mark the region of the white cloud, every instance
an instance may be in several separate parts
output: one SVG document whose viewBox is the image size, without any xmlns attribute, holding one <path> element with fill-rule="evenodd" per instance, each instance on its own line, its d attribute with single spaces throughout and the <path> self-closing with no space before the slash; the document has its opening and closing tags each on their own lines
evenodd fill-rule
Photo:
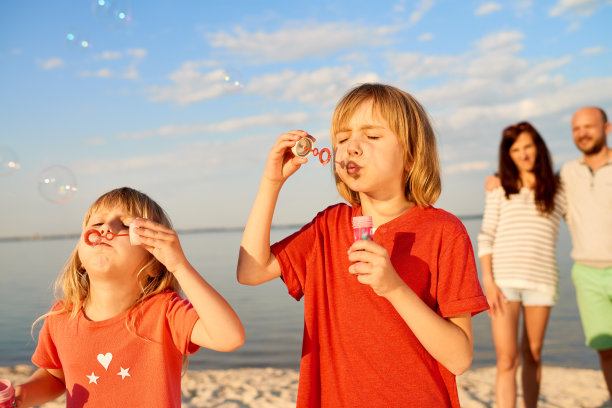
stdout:
<svg viewBox="0 0 612 408">
<path fill-rule="evenodd" d="M 339 67 L 324 67 L 314 71 L 300 73 L 290 70 L 286 70 L 279 73 L 269 74 L 258 77 L 252 78 L 245 91 L 249 93 L 255 93 L 277 98 L 286 101 L 296 101 L 316 105 L 323 105 L 327 106 L 335 104 L 342 94 L 359 83 L 379 81 L 380 77 L 376 74 L 367 72 L 353 74 L 351 66 L 343 66 Z"/>
<path fill-rule="evenodd" d="M 416 53 L 397 53 L 395 54 L 389 54 L 387 57 L 396 74 L 401 78 L 413 79 L 451 75 L 458 72 L 456 70 L 463 58 L 459 56 L 432 56 Z"/>
<path fill-rule="evenodd" d="M 493 167 L 493 164 L 488 161 L 470 161 L 456 164 L 448 165 L 443 166 L 443 172 L 447 175 L 451 175 L 461 173 L 473 172 L 477 171 L 479 172 Z"/>
<path fill-rule="evenodd" d="M 550 10 L 549 15 L 555 17 L 565 13 L 574 14 L 583 17 L 587 17 L 591 15 L 602 5 L 607 2 L 606 1 L 601 0 L 558 0 L 554 7 Z M 611 2 L 607 1 L 608 5 Z"/>
<path fill-rule="evenodd" d="M 138 49 L 128 49 L 125 51 L 127 55 L 129 55 L 137 59 L 141 59 L 145 57 L 147 54 L 147 50 L 145 49 L 140 48 Z"/>
<path fill-rule="evenodd" d="M 434 6 L 435 2 L 432 0 L 422 0 L 416 5 L 415 10 L 411 14 L 409 18 L 409 25 L 411 26 L 419 22 L 428 11 Z"/>
<path fill-rule="evenodd" d="M 479 16 L 488 14 L 501 10 L 502 8 L 501 4 L 494 2 L 490 2 L 483 4 L 475 10 L 475 15 Z"/>
<path fill-rule="evenodd" d="M 309 115 L 305 113 L 297 112 L 288 114 L 267 114 L 234 119 L 221 122 L 207 124 L 185 125 L 167 125 L 155 129 L 132 132 L 123 132 L 116 135 L 117 138 L 126 139 L 144 139 L 154 137 L 174 137 L 201 134 L 206 134 L 224 132 L 233 132 L 258 127 L 298 125 L 308 121 Z"/>
<path fill-rule="evenodd" d="M 603 46 L 591 46 L 593 47 L 588 47 L 581 50 L 580 53 L 582 55 L 594 55 L 603 53 L 605 49 Z"/>
<path fill-rule="evenodd" d="M 226 71 L 220 68 L 213 69 L 212 71 L 202 72 L 202 68 L 209 68 L 209 61 L 190 61 L 183 64 L 180 69 L 170 74 L 169 78 L 172 83 L 170 86 L 155 86 L 148 89 L 150 95 L 149 100 L 153 102 L 173 101 L 181 105 L 185 105 L 202 101 L 220 96 L 228 92 L 227 84 L 225 83 Z"/>
<path fill-rule="evenodd" d="M 50 58 L 46 60 L 40 62 L 41 67 L 45 70 L 50 70 L 58 68 L 63 66 L 64 65 L 64 61 L 60 58 L 54 57 L 55 58 Z"/>
<path fill-rule="evenodd" d="M 83 71 L 79 73 L 79 76 L 86 78 L 110 78 L 114 76 L 113 72 L 109 69 L 107 68 L 103 68 L 93 72 L 89 71 Z"/>
<path fill-rule="evenodd" d="M 100 54 L 99 54 L 94 57 L 98 59 L 109 60 L 113 60 L 120 59 L 122 56 L 121 52 L 115 51 L 105 51 Z"/>
<path fill-rule="evenodd" d="M 519 31 L 501 31 L 496 33 L 486 36 L 476 42 L 477 47 L 483 52 L 491 52 L 514 53 L 521 51 L 524 48 L 521 42 L 524 38 L 524 34 Z"/>
<path fill-rule="evenodd" d="M 249 58 L 251 62 L 259 63 L 264 62 L 292 61 L 310 57 L 320 57 L 340 51 L 359 48 L 366 46 L 379 46 L 387 42 L 387 37 L 400 27 L 368 27 L 363 24 L 302 22 L 270 33 L 262 31 L 250 32 L 240 27 L 236 27 L 232 33 L 222 32 L 213 33 L 206 35 L 212 47 L 225 49 L 231 54 Z"/>
<path fill-rule="evenodd" d="M 418 40 L 423 42 L 432 40 L 434 37 L 432 33 L 423 33 L 425 34 L 421 34 L 418 38 Z"/>
</svg>

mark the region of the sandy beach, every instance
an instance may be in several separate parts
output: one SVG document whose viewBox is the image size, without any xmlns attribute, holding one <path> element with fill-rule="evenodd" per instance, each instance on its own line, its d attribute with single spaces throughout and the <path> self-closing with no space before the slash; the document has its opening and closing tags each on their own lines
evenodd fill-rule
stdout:
<svg viewBox="0 0 612 408">
<path fill-rule="evenodd" d="M 225 370 L 189 370 L 183 379 L 183 408 L 207 407 L 224 408 L 276 408 L 295 407 L 298 379 L 298 371 L 289 369 L 263 368 L 244 368 Z M 546 366 L 543 370 L 543 379 L 539 407 L 544 408 L 597 408 L 612 407 L 601 372 L 596 370 L 567 368 Z M 485 367 L 468 371 L 457 379 L 461 406 L 465 408 L 484 408 L 495 407 L 493 392 L 495 373 L 495 367 Z M 30 375 L 34 368 L 28 365 L 20 365 L 13 367 L 0 367 L 0 378 L 10 379 L 14 384 L 21 383 Z M 57 400 L 43 405 L 44 408 L 59 408 L 65 406 L 65 398 L 61 397 Z"/>
</svg>

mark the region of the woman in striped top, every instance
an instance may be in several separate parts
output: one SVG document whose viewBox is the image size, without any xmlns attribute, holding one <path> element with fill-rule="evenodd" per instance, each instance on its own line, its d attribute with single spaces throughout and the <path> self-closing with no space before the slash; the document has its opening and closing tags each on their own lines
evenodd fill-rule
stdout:
<svg viewBox="0 0 612 408">
<path fill-rule="evenodd" d="M 516 373 L 519 363 L 519 322 L 522 309 L 524 326 L 520 347 L 520 354 L 523 360 L 522 379 L 525 407 L 536 407 L 538 398 L 541 373 L 541 350 L 551 307 L 555 304 L 557 295 L 558 271 L 555 256 L 555 249 L 560 219 L 565 211 L 565 200 L 556 176 L 553 171 L 549 152 L 543 140 L 535 128 L 526 121 L 504 128 L 499 150 L 499 178 L 502 186 L 487 193 L 481 232 L 478 237 L 478 250 L 481 266 L 483 284 L 490 307 L 489 312 L 497 357 L 497 371 L 495 393 L 497 408 L 516 407 Z"/>
</svg>

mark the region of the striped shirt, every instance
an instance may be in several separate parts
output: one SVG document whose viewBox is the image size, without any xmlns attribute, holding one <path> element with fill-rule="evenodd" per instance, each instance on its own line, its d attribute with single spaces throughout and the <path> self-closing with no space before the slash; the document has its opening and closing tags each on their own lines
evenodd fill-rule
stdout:
<svg viewBox="0 0 612 408">
<path fill-rule="evenodd" d="M 478 236 L 478 256 L 492 254 L 492 263 L 493 277 L 497 285 L 501 287 L 536 290 L 547 294 L 556 294 L 559 280 L 555 252 L 560 220 L 566 210 L 565 195 L 559 192 L 555 196 L 555 207 L 550 215 L 541 215 L 536 208 L 534 191 L 526 188 L 521 188 L 519 192 L 506 199 L 503 186 L 487 193 L 481 230 Z"/>
</svg>

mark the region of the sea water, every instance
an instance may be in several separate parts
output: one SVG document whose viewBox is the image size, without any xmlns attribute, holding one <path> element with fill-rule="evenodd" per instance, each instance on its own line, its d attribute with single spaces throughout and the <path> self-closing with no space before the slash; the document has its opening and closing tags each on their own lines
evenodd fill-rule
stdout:
<svg viewBox="0 0 612 408">
<path fill-rule="evenodd" d="M 231 353 L 223 353 L 202 349 L 190 357 L 189 368 L 194 369 L 219 369 L 245 367 L 262 367 L 299 368 L 303 323 L 303 305 L 288 295 L 286 288 L 280 279 L 253 287 L 238 284 L 236 280 L 236 264 L 242 232 L 233 230 L 191 233 L 179 233 L 184 252 L 192 264 L 232 305 L 242 320 L 246 331 L 246 341 L 243 347 Z M 37 344 L 30 334 L 31 323 L 53 305 L 53 284 L 59 271 L 74 247 L 78 238 L 0 242 L 0 365 L 30 364 L 30 358 Z M 598 369 L 596 353 L 585 346 L 570 275 L 571 262 L 569 255 L 571 244 L 567 228 L 562 224 L 557 249 L 560 274 L 559 302 L 552 310 L 543 351 L 544 364 Z M 473 318 L 474 342 L 475 349 L 473 367 L 495 365 L 495 356 L 488 315 L 482 312 Z M 481 219 L 476 217 L 462 219 L 470 235 L 475 250 Z M 294 232 L 294 228 L 273 228 L 272 241 L 278 240 Z"/>
</svg>

